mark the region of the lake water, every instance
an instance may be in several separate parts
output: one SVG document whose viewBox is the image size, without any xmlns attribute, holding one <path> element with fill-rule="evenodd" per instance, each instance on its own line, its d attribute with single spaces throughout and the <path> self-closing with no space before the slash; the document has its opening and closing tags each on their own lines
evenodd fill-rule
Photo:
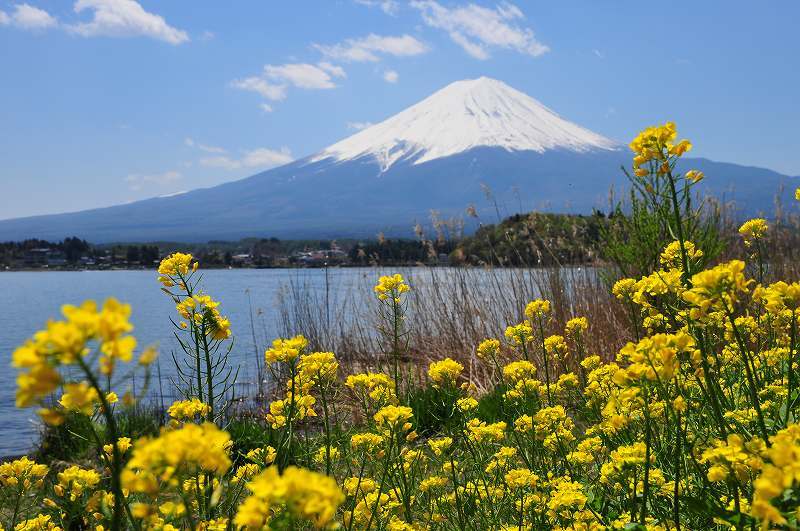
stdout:
<svg viewBox="0 0 800 531">
<path fill-rule="evenodd" d="M 14 404 L 16 370 L 10 367 L 11 356 L 14 349 L 43 326 L 49 318 L 59 317 L 61 304 L 78 304 L 87 299 L 101 301 L 112 296 L 131 304 L 134 333 L 140 346 L 158 343 L 163 386 L 170 387 L 169 376 L 174 373 L 173 363 L 169 353 L 178 347 L 169 318 L 175 315 L 174 304 L 161 290 L 154 271 L 84 271 L 80 272 L 0 272 L 0 299 L 2 306 L 0 317 L 0 456 L 18 455 L 29 451 L 35 443 L 39 428 L 34 410 L 18 410 Z M 247 269 L 243 270 L 208 270 L 204 272 L 203 289 L 222 303 L 221 310 L 230 320 L 236 340 L 230 363 L 240 366 L 239 381 L 253 383 L 257 378 L 255 355 L 263 355 L 264 344 L 280 335 L 277 296 L 290 282 L 301 283 L 324 296 L 326 289 L 326 272 L 322 269 Z M 332 301 L 352 287 L 372 284 L 381 271 L 367 268 L 329 269 L 329 288 Z M 369 290 L 358 289 L 365 296 L 371 296 Z M 250 323 L 255 323 L 255 341 Z M 155 389 L 158 384 L 154 379 L 151 389 Z"/>
</svg>

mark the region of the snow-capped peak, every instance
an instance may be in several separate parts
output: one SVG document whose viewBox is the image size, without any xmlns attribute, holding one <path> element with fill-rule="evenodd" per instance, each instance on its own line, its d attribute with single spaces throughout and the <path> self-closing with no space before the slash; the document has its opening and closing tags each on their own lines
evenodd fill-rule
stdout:
<svg viewBox="0 0 800 531">
<path fill-rule="evenodd" d="M 578 152 L 615 149 L 617 145 L 611 140 L 565 120 L 533 98 L 495 79 L 483 77 L 477 79 L 454 82 L 414 105 L 386 120 L 365 129 L 325 149 L 316 155 L 312 160 L 333 159 L 340 161 L 373 156 L 380 164 L 383 172 L 402 158 L 417 164 L 463 152 L 476 147 L 499 147 L 516 151 L 530 150 L 540 152 L 556 149 L 564 149 Z"/>
</svg>

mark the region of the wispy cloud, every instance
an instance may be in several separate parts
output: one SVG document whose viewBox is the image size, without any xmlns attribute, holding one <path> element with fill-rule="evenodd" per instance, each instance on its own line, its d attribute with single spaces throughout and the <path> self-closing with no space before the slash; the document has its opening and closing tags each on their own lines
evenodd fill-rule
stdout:
<svg viewBox="0 0 800 531">
<path fill-rule="evenodd" d="M 451 39 L 473 57 L 482 60 L 489 59 L 491 49 L 508 49 L 536 57 L 549 51 L 549 47 L 537 40 L 532 29 L 515 25 L 515 21 L 525 19 L 524 15 L 518 7 L 509 3 L 502 3 L 493 9 L 473 4 L 450 8 L 445 7 L 433 0 L 414 0 L 410 4 L 421 12 L 423 20 L 428 26 L 446 31 Z"/>
<path fill-rule="evenodd" d="M 396 15 L 400 8 L 399 3 L 395 0 L 354 0 L 356 4 L 367 6 L 372 8 L 376 7 L 381 9 L 385 13 L 392 16 Z"/>
<path fill-rule="evenodd" d="M 57 19 L 44 10 L 26 3 L 15 5 L 14 10 L 10 15 L 0 10 L 0 25 L 10 25 L 23 30 L 42 30 L 58 26 Z"/>
<path fill-rule="evenodd" d="M 275 150 L 267 148 L 258 148 L 253 150 L 245 151 L 240 158 L 235 158 L 228 156 L 207 157 L 200 160 L 200 164 L 207 167 L 221 168 L 230 170 L 244 168 L 269 168 L 279 166 L 292 161 L 293 159 L 291 152 L 286 146 L 279 150 Z"/>
<path fill-rule="evenodd" d="M 605 54 L 603 54 L 600 50 L 596 49 L 593 49 L 592 51 L 595 56 L 602 60 L 603 59 L 605 59 Z"/>
<path fill-rule="evenodd" d="M 344 77 L 344 72 L 341 68 L 325 63 L 314 65 L 306 63 L 291 63 L 293 64 L 275 65 L 266 65 L 264 68 L 264 74 L 267 78 L 282 82 L 287 83 L 296 87 L 307 89 L 331 89 L 336 87 L 332 77 Z"/>
<path fill-rule="evenodd" d="M 86 37 L 104 36 L 111 37 L 128 37 L 143 36 L 163 41 L 174 45 L 178 45 L 190 40 L 186 32 L 169 25 L 163 17 L 147 11 L 135 0 L 77 0 L 74 5 L 74 11 L 79 14 L 85 11 L 92 11 L 92 20 L 67 26 L 68 31 Z"/>
<path fill-rule="evenodd" d="M 367 128 L 373 125 L 372 122 L 347 122 L 347 128 L 351 130 L 354 130 L 359 131 Z"/>
<path fill-rule="evenodd" d="M 324 56 L 341 61 L 354 62 L 378 62 L 381 55 L 389 55 L 397 57 L 412 56 L 422 54 L 428 51 L 428 47 L 423 43 L 414 37 L 406 34 L 398 36 L 383 36 L 375 34 L 370 34 L 361 38 L 348 39 L 340 43 L 329 45 L 314 44 L 313 47 L 321 52 Z"/>
<path fill-rule="evenodd" d="M 262 74 L 258 76 L 254 76 L 233 80 L 230 86 L 242 90 L 256 92 L 266 99 L 273 101 L 281 101 L 287 96 L 288 88 L 292 86 L 299 88 L 316 90 L 336 88 L 334 78 L 341 78 L 346 77 L 345 71 L 340 67 L 327 62 L 321 62 L 316 65 L 307 63 L 292 63 L 280 65 L 265 65 Z"/>
<path fill-rule="evenodd" d="M 166 172 L 155 174 L 130 174 L 124 180 L 129 183 L 130 189 L 136 191 L 140 190 L 147 186 L 153 185 L 158 186 L 163 186 L 171 184 L 181 179 L 183 175 L 179 172 L 175 171 L 166 171 Z"/>
<path fill-rule="evenodd" d="M 227 150 L 221 147 L 213 146 L 200 143 L 196 142 L 193 138 L 188 137 L 183 141 L 186 146 L 198 149 L 207 153 L 227 153 Z"/>
<path fill-rule="evenodd" d="M 273 107 L 270 105 L 266 103 L 260 103 L 259 106 L 263 112 L 268 113 L 274 112 L 273 111 Z"/>
<path fill-rule="evenodd" d="M 284 84 L 275 84 L 266 80 L 263 77 L 255 76 L 244 78 L 231 81 L 231 87 L 247 91 L 255 92 L 267 99 L 274 101 L 278 101 L 282 100 L 286 97 L 288 87 Z"/>
<path fill-rule="evenodd" d="M 399 79 L 399 75 L 396 71 L 392 70 L 386 70 L 383 74 L 383 78 L 386 82 L 391 83 L 396 83 Z"/>
</svg>

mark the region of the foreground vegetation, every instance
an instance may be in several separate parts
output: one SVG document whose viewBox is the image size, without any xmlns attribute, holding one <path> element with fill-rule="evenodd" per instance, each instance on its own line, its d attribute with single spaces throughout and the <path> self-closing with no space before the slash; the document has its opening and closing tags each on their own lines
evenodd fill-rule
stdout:
<svg viewBox="0 0 800 531">
<path fill-rule="evenodd" d="M 470 350 L 432 361 L 421 375 L 410 349 L 415 333 L 413 286 L 399 275 L 381 277 L 375 287 L 378 355 L 349 375 L 333 352 L 316 351 L 302 334 L 275 340 L 263 358 L 278 387 L 269 408 L 251 417 L 234 416 L 230 392 L 237 374 L 226 358 L 233 345 L 230 326 L 218 302 L 202 292 L 199 265 L 189 254 L 174 253 L 159 264 L 159 281 L 176 305 L 175 331 L 182 351 L 174 355 L 183 399 L 171 405 L 167 426 L 147 434 L 128 421 L 137 401 L 126 389 L 134 371 L 146 373 L 158 354 L 149 347 L 137 352 L 127 306 L 114 300 L 64 307 L 62 320 L 51 322 L 14 353 L 13 364 L 19 368 L 17 406 L 36 407 L 43 420 L 75 438 L 85 436 L 88 459 L 80 463 L 36 463 L 26 457 L 0 466 L 0 521 L 8 529 L 288 529 L 337 527 L 347 529 L 797 529 L 800 516 L 800 426 L 796 423 L 800 390 L 797 362 L 800 283 L 777 280 L 764 243 L 771 229 L 763 219 L 750 220 L 739 228 L 747 259 L 715 259 L 724 254 L 714 240 L 707 211 L 692 205 L 691 187 L 704 176 L 693 171 L 677 175 L 674 164 L 692 145 L 677 140 L 673 123 L 644 130 L 632 143 L 640 231 L 626 241 L 612 240 L 619 256 L 627 256 L 643 274 L 617 280 L 610 291 L 627 323 L 627 343 L 617 352 L 592 350 L 599 325 L 579 315 L 564 316 L 556 301 L 533 299 L 497 338 L 486 338 Z M 631 243 L 665 239 L 651 270 L 650 247 L 633 256 Z"/>
</svg>

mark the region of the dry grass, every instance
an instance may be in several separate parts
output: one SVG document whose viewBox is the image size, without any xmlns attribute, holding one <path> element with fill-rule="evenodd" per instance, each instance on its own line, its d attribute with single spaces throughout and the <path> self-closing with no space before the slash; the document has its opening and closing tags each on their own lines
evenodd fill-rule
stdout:
<svg viewBox="0 0 800 531">
<path fill-rule="evenodd" d="M 575 316 L 586 316 L 590 322 L 590 332 L 585 340 L 588 352 L 602 355 L 616 352 L 629 338 L 629 322 L 624 310 L 609 293 L 609 278 L 613 278 L 611 270 L 593 267 L 572 267 L 537 269 L 527 268 L 512 269 L 471 267 L 449 268 L 418 267 L 401 270 L 412 288 L 408 301 L 406 321 L 408 368 L 421 374 L 430 360 L 448 357 L 459 360 L 469 369 L 469 379 L 481 387 L 488 377 L 475 367 L 475 346 L 488 337 L 502 337 L 506 326 L 520 322 L 526 303 L 537 298 L 546 298 L 552 302 L 553 314 L 547 334 L 561 334 L 567 320 Z M 298 279 L 290 282 L 279 299 L 280 329 L 284 335 L 305 334 L 314 349 L 333 350 L 347 370 L 380 367 L 383 358 L 381 337 L 377 333 L 377 304 L 370 295 L 379 271 L 367 270 L 353 286 L 333 286 L 327 303 L 321 290 Z"/>
</svg>

